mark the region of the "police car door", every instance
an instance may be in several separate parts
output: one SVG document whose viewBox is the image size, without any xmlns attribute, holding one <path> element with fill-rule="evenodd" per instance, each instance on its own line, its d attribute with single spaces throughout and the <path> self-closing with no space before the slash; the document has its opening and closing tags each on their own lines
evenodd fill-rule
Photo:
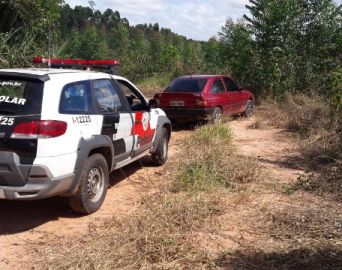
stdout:
<svg viewBox="0 0 342 270">
<path fill-rule="evenodd" d="M 134 137 L 133 157 L 138 155 L 149 149 L 152 145 L 153 139 L 155 135 L 157 122 L 157 117 L 153 114 L 149 108 L 148 103 L 136 87 L 128 81 L 123 79 L 116 79 L 129 104 L 133 118 L 133 126 L 132 133 Z"/>
<path fill-rule="evenodd" d="M 112 139 L 114 148 L 114 162 L 116 163 L 124 160 L 130 158 L 133 148 L 133 135 L 130 133 L 133 126 L 133 120 L 123 96 L 114 80 L 109 78 L 107 79 L 96 79 L 92 80 L 92 87 L 95 100 L 100 114 L 103 115 L 101 134 L 108 136 Z"/>
</svg>

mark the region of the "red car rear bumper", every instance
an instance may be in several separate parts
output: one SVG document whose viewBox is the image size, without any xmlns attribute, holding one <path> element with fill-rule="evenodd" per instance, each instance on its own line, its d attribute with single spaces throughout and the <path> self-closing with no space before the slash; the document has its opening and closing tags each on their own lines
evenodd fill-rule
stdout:
<svg viewBox="0 0 342 270">
<path fill-rule="evenodd" d="M 168 117 L 171 121 L 183 122 L 187 122 L 205 120 L 210 120 L 212 116 L 214 109 L 215 108 L 160 108 L 163 109 Z"/>
</svg>

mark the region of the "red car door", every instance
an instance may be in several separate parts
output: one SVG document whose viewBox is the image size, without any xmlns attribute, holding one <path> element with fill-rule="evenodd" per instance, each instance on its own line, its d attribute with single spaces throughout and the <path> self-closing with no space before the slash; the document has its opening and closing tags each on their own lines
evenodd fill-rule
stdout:
<svg viewBox="0 0 342 270">
<path fill-rule="evenodd" d="M 235 114 L 239 113 L 244 110 L 243 109 L 245 105 L 243 99 L 241 92 L 239 88 L 235 82 L 231 79 L 227 77 L 224 77 L 223 79 L 226 89 L 228 93 L 228 97 L 230 109 L 229 110 L 229 114 Z"/>
<path fill-rule="evenodd" d="M 222 107 L 224 115 L 225 114 L 229 114 L 230 106 L 228 96 L 221 78 L 215 78 L 212 82 L 212 83 L 210 87 L 207 99 L 210 103 L 212 107 Z"/>
</svg>

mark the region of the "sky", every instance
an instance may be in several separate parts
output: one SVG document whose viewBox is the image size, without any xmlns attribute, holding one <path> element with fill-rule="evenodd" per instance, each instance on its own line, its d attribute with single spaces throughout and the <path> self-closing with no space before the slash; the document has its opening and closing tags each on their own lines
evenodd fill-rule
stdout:
<svg viewBox="0 0 342 270">
<path fill-rule="evenodd" d="M 128 19 L 130 25 L 149 23 L 158 23 L 160 27 L 168 28 L 178 34 L 197 40 L 207 40 L 217 34 L 225 23 L 227 18 L 237 19 L 247 12 L 245 5 L 250 1 L 246 0 L 94 0 L 97 10 L 103 11 L 110 7 L 113 11 L 119 11 L 120 15 Z M 89 6 L 88 0 L 65 0 L 72 8 L 76 5 Z"/>
</svg>

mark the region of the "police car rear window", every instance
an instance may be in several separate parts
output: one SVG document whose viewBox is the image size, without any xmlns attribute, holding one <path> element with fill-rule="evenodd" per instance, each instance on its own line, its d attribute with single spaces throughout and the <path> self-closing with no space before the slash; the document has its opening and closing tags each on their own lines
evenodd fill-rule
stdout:
<svg viewBox="0 0 342 270">
<path fill-rule="evenodd" d="M 0 115 L 25 115 L 40 114 L 41 112 L 42 101 L 43 91 L 44 82 L 39 82 L 21 79 L 13 79 L 0 77 Z"/>
</svg>

